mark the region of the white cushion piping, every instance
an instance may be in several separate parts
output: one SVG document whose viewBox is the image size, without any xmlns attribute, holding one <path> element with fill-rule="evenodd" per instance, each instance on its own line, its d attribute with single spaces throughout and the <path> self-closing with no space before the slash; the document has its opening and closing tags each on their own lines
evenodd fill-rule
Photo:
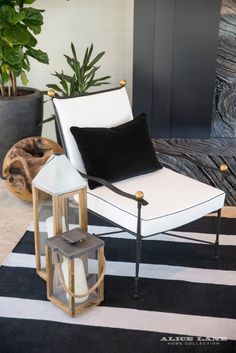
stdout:
<svg viewBox="0 0 236 353">
<path fill-rule="evenodd" d="M 174 214 L 177 214 L 193 208 L 197 207 L 215 199 L 225 194 L 224 193 L 223 191 L 222 193 L 214 197 L 203 202 L 197 204 L 190 207 L 185 208 L 178 211 L 174 212 L 164 215 L 157 217 L 147 219 L 143 219 L 141 216 L 141 220 L 145 222 L 146 221 L 150 221 L 152 220 L 164 218 L 170 216 Z M 88 191 L 87 193 L 94 197 L 95 197 L 103 201 L 120 210 L 125 213 L 129 214 L 134 217 L 137 218 L 137 216 L 123 209 L 100 197 L 91 193 Z M 144 205 L 143 207 L 145 207 Z"/>
</svg>

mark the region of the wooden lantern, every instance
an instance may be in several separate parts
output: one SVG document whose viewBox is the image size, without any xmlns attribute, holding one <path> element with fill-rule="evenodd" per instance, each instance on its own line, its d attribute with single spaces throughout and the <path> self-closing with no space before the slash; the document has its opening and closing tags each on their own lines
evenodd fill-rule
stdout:
<svg viewBox="0 0 236 353">
<path fill-rule="evenodd" d="M 87 184 L 63 153 L 51 157 L 40 170 L 32 182 L 32 186 L 34 217 L 34 236 L 35 244 L 36 266 L 36 273 L 46 281 L 45 241 L 45 240 L 70 229 L 70 227 L 78 227 L 78 224 L 82 230 L 87 230 Z M 75 198 L 77 198 L 75 203 Z"/>
<path fill-rule="evenodd" d="M 92 305 L 98 305 L 104 300 L 104 279 L 105 271 L 104 242 L 100 239 L 78 228 L 46 240 L 46 257 L 47 279 L 47 295 L 49 300 L 68 314 L 73 317 Z"/>
</svg>

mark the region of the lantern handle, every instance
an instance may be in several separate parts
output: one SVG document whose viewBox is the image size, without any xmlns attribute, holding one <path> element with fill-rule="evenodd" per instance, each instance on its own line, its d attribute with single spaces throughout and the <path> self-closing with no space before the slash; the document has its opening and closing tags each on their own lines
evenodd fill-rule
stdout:
<svg viewBox="0 0 236 353">
<path fill-rule="evenodd" d="M 105 275 L 106 269 L 106 260 L 104 255 L 103 258 L 103 269 L 98 280 L 87 292 L 80 294 L 76 294 L 71 291 L 70 290 L 66 285 L 60 261 L 59 256 L 56 256 L 55 266 L 59 279 L 60 282 L 64 290 L 71 296 L 75 298 L 82 298 L 86 296 L 88 296 L 96 290 L 99 286 L 103 280 Z"/>
</svg>

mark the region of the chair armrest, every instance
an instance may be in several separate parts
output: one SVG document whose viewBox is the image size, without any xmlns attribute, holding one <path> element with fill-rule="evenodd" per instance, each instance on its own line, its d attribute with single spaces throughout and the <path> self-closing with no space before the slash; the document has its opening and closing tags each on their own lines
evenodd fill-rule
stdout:
<svg viewBox="0 0 236 353">
<path fill-rule="evenodd" d="M 211 170 L 215 170 L 213 171 L 219 172 L 223 174 L 228 172 L 228 167 L 226 164 L 222 164 L 218 167 L 216 167 L 210 166 L 195 160 L 195 159 L 188 156 L 189 155 L 180 154 L 182 155 L 174 153 L 166 152 L 161 151 L 160 154 L 167 155 L 172 157 L 181 158 L 185 159 L 191 162 L 196 166 L 201 168 L 205 168 Z"/>
<path fill-rule="evenodd" d="M 95 181 L 101 184 L 109 189 L 114 192 L 120 195 L 121 196 L 131 199 L 137 202 L 139 202 L 144 206 L 148 205 L 148 202 L 143 198 L 144 196 L 143 192 L 139 191 L 136 192 L 135 195 L 125 192 L 121 190 L 106 180 L 98 177 L 90 176 L 82 172 L 78 171 L 82 177 L 86 179 Z"/>
</svg>

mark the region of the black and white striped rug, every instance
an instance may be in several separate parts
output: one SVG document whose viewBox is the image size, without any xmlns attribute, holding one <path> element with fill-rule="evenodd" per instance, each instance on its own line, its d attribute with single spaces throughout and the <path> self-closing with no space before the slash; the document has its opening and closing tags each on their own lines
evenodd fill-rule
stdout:
<svg viewBox="0 0 236 353">
<path fill-rule="evenodd" d="M 33 227 L 30 226 L 22 239 L 0 269 L 0 353 L 9 353 L 126 353 L 135 352 L 139 353 L 190 352 L 236 352 L 236 219 L 223 219 L 220 252 L 220 260 L 212 259 L 213 246 L 201 243 L 201 239 L 214 241 L 215 235 L 216 220 L 210 216 L 179 229 L 173 233 L 197 239 L 197 243 L 190 240 L 161 235 L 143 241 L 140 289 L 140 299 L 133 300 L 133 281 L 135 250 L 134 238 L 126 233 L 104 236 L 107 265 L 107 272 L 105 280 L 105 301 L 101 306 L 93 308 L 74 318 L 70 318 L 46 299 L 45 282 L 36 275 L 33 238 Z M 102 233 L 112 227 L 90 216 L 89 232 Z"/>
</svg>

